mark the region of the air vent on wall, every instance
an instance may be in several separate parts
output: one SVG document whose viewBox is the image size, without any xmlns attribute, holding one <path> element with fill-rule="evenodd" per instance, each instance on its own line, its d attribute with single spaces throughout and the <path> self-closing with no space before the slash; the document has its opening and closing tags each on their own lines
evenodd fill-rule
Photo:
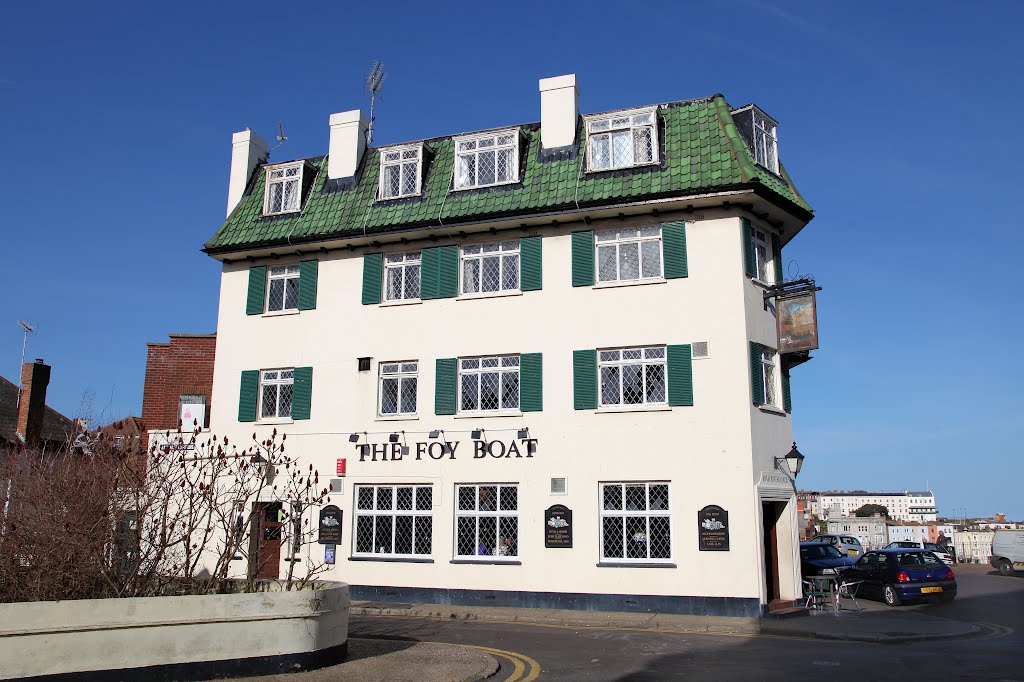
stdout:
<svg viewBox="0 0 1024 682">
<path fill-rule="evenodd" d="M 567 479 L 564 477 L 555 477 L 550 479 L 550 490 L 551 494 L 566 494 L 567 490 Z"/>
<path fill-rule="evenodd" d="M 705 341 L 694 341 L 692 344 L 692 359 L 704 359 L 709 357 L 709 342 Z"/>
</svg>

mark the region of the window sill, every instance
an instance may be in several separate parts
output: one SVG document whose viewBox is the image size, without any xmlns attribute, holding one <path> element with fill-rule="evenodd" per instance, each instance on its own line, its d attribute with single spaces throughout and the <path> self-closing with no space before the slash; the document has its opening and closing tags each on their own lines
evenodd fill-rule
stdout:
<svg viewBox="0 0 1024 682">
<path fill-rule="evenodd" d="M 647 562 L 622 562 L 604 561 L 596 564 L 597 567 L 632 568 L 667 568 L 674 569 L 678 567 L 675 563 Z"/>
<path fill-rule="evenodd" d="M 261 217 L 272 217 L 288 215 L 297 214 L 301 212 L 301 208 L 296 208 L 291 210 L 275 212 L 268 212 L 264 211 L 261 213 Z"/>
<path fill-rule="evenodd" d="M 264 419 L 260 419 L 255 422 L 255 424 L 260 425 L 274 425 L 291 424 L 295 421 L 291 418 L 266 418 Z"/>
<path fill-rule="evenodd" d="M 458 301 L 485 299 L 503 297 L 520 296 L 524 293 L 518 289 L 516 290 L 509 290 L 494 292 L 473 293 L 467 294 L 461 294 L 455 299 Z"/>
<path fill-rule="evenodd" d="M 274 311 L 268 311 L 263 313 L 260 317 L 277 317 L 282 316 L 297 315 L 300 311 L 297 309 L 286 309 L 288 310 Z"/>
<path fill-rule="evenodd" d="M 523 563 L 518 560 L 488 560 L 466 559 L 454 559 L 449 561 L 450 564 L 469 564 L 492 565 L 520 565 Z"/>
<path fill-rule="evenodd" d="M 600 168 L 590 168 L 589 165 L 586 171 L 588 174 L 605 173 L 617 171 L 627 170 L 652 166 L 659 166 L 661 163 L 661 159 L 655 159 L 649 162 L 614 167 Z"/>
<path fill-rule="evenodd" d="M 523 417 L 523 413 L 520 411 L 496 411 L 492 412 L 474 412 L 458 413 L 452 417 L 456 419 L 472 419 L 498 417 Z"/>
<path fill-rule="evenodd" d="M 421 304 L 422 300 L 418 298 L 416 299 L 405 299 L 387 300 L 380 303 L 380 307 L 389 307 Z"/>
<path fill-rule="evenodd" d="M 419 420 L 418 414 L 409 414 L 407 415 L 382 415 L 375 418 L 375 421 L 382 422 L 411 421 Z"/>
<path fill-rule="evenodd" d="M 516 184 L 520 182 L 519 177 L 505 182 L 486 184 L 481 184 L 469 186 L 457 187 L 453 187 L 452 191 L 455 192 L 473 190 L 494 187 L 499 187 Z"/>
<path fill-rule="evenodd" d="M 596 283 L 592 285 L 592 289 L 600 289 L 633 286 L 637 286 L 668 283 L 665 278 L 651 278 L 649 279 L 627 280 L 620 280 Z"/>
<path fill-rule="evenodd" d="M 376 556 L 368 556 L 357 555 L 348 557 L 348 561 L 363 561 L 374 562 L 397 563 L 434 563 L 433 558 L 398 557 Z"/>
<path fill-rule="evenodd" d="M 757 405 L 758 409 L 764 413 L 773 414 L 779 416 L 788 416 L 784 409 L 781 409 L 773 405 Z"/>
<path fill-rule="evenodd" d="M 599 413 L 612 413 L 635 412 L 659 412 L 670 411 L 674 408 L 666 404 L 667 405 L 627 405 L 599 406 L 596 411 Z"/>
<path fill-rule="evenodd" d="M 775 283 L 767 282 L 755 277 L 749 277 L 751 283 L 760 288 L 767 290 L 772 288 L 777 285 L 773 284 Z"/>
<path fill-rule="evenodd" d="M 423 194 L 421 191 L 419 192 L 411 193 L 388 197 L 376 197 L 375 200 L 376 203 L 393 201 L 404 199 L 419 197 Z"/>
</svg>

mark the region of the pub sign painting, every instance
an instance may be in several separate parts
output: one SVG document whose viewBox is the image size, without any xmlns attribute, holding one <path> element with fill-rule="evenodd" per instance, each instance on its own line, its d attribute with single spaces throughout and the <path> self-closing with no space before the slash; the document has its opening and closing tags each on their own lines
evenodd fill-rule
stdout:
<svg viewBox="0 0 1024 682">
<path fill-rule="evenodd" d="M 553 505 L 546 510 L 544 515 L 545 521 L 545 548 L 572 548 L 572 511 L 564 505 Z"/>
<path fill-rule="evenodd" d="M 776 304 L 779 345 L 779 352 L 784 354 L 801 351 L 813 350 L 818 348 L 818 332 L 816 316 L 816 300 L 814 290 L 810 292 L 791 297 L 779 299 Z"/>
<path fill-rule="evenodd" d="M 709 505 L 698 511 L 698 527 L 699 551 L 729 551 L 729 543 L 728 512 L 719 506 L 715 505 Z"/>
<path fill-rule="evenodd" d="M 333 545 L 341 544 L 342 538 L 342 510 L 335 505 L 327 505 L 320 510 L 318 536 L 318 544 Z"/>
</svg>

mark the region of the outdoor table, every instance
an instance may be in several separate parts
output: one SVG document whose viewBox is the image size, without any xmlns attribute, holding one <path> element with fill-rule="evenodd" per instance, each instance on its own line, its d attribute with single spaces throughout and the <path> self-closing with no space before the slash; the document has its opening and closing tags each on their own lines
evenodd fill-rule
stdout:
<svg viewBox="0 0 1024 682">
<path fill-rule="evenodd" d="M 817 575 L 808 577 L 816 591 L 824 592 L 827 591 L 829 595 L 829 601 L 835 610 L 838 610 L 837 581 L 838 575 Z"/>
</svg>

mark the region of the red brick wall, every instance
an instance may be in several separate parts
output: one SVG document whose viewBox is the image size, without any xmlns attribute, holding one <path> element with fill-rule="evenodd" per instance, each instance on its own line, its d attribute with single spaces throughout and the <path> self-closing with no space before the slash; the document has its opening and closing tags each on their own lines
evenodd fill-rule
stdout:
<svg viewBox="0 0 1024 682">
<path fill-rule="evenodd" d="M 216 338 L 212 335 L 195 336 L 185 335 L 170 335 L 170 342 L 165 344 L 148 344 L 147 360 L 142 411 L 142 419 L 145 429 L 176 430 L 178 426 L 178 409 L 180 396 L 186 394 L 203 394 L 207 396 L 207 415 L 214 409 L 212 391 Z M 148 441 L 143 445 L 148 449 Z"/>
</svg>

